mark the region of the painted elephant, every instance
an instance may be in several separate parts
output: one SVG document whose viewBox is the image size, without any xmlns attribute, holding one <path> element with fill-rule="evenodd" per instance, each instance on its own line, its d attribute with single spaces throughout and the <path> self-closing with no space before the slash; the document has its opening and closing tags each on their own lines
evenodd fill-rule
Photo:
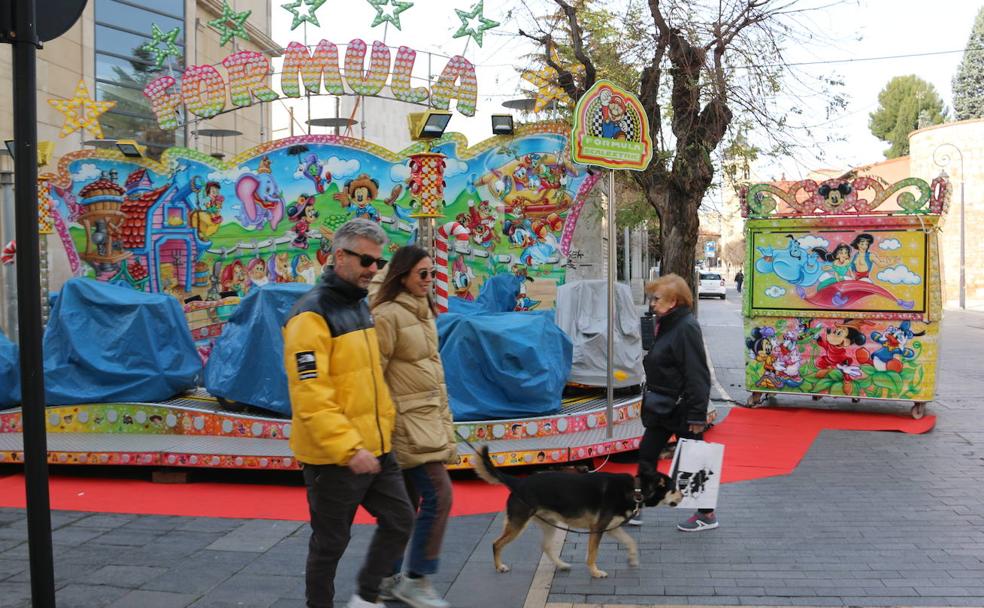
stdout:
<svg viewBox="0 0 984 608">
<path fill-rule="evenodd" d="M 250 173 L 242 175 L 236 182 L 235 190 L 242 206 L 239 220 L 242 225 L 248 229 L 261 228 L 265 222 L 269 221 L 271 229 L 275 230 L 284 216 L 285 202 L 281 191 L 269 170 L 269 162 L 261 161 L 260 168 L 257 173 Z"/>
</svg>

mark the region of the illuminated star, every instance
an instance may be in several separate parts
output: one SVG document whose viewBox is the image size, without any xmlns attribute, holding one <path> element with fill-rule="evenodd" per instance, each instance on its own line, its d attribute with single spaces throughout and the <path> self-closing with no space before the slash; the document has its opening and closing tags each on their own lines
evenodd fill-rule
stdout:
<svg viewBox="0 0 984 608">
<path fill-rule="evenodd" d="M 484 17 L 484 0 L 480 0 L 473 7 L 471 11 L 467 12 L 460 9 L 454 9 L 462 23 L 461 27 L 453 34 L 453 38 L 465 36 L 471 36 L 481 48 L 483 41 L 483 37 L 484 31 L 498 27 L 500 23 Z"/>
<path fill-rule="evenodd" d="M 154 62 L 158 68 L 162 67 L 169 57 L 174 57 L 179 60 L 182 56 L 180 48 L 174 43 L 180 33 L 180 28 L 176 27 L 165 34 L 156 24 L 152 24 L 152 41 L 144 44 L 140 48 L 151 54 L 154 58 Z M 163 48 L 159 47 L 163 43 Z"/>
<path fill-rule="evenodd" d="M 208 22 L 208 26 L 220 34 L 220 46 L 223 46 L 236 36 L 245 41 L 249 41 L 249 36 L 245 28 L 245 21 L 251 15 L 251 11 L 247 10 L 238 13 L 230 7 L 227 0 L 223 0 L 223 12 L 220 17 L 214 20 Z"/>
<path fill-rule="evenodd" d="M 48 103 L 65 116 L 65 122 L 59 135 L 62 138 L 73 132 L 85 129 L 96 139 L 103 139 L 103 133 L 97 117 L 117 105 L 115 101 L 95 101 L 90 96 L 83 80 L 79 80 L 72 98 L 63 100 L 49 99 Z"/>
<path fill-rule="evenodd" d="M 327 0 L 296 0 L 287 4 L 281 5 L 283 9 L 289 11 L 293 16 L 293 20 L 291 26 L 292 31 L 306 21 L 317 27 L 321 27 L 315 13 Z M 307 14 L 301 15 L 299 8 L 303 5 L 307 5 Z"/>
<path fill-rule="evenodd" d="M 558 80 L 558 72 L 549 66 L 545 66 L 537 71 L 527 71 L 522 74 L 522 78 L 537 87 L 536 97 L 534 107 L 534 112 L 539 112 L 548 106 L 551 101 L 563 102 L 567 100 L 567 92 L 557 84 Z M 571 66 L 562 64 L 557 54 L 553 52 L 551 57 L 555 63 L 574 75 L 583 77 L 585 70 L 583 65 Z"/>
<path fill-rule="evenodd" d="M 392 23 L 397 29 L 401 29 L 400 17 L 400 13 L 412 7 L 414 3 L 401 0 L 367 0 L 375 9 L 377 13 L 371 25 L 372 28 L 385 22 Z M 392 8 L 391 12 L 387 14 L 383 9 L 388 6 Z"/>
</svg>

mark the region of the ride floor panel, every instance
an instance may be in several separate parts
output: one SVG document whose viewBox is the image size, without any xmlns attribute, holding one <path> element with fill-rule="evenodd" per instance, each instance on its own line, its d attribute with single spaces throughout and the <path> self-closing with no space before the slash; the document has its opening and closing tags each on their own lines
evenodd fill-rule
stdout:
<svg viewBox="0 0 984 608">
<path fill-rule="evenodd" d="M 285 470 L 298 468 L 289 447 L 291 419 L 226 410 L 206 392 L 201 389 L 161 403 L 127 403 L 55 406 L 46 408 L 48 460 L 52 464 L 160 466 Z M 611 439 L 608 435 L 605 398 L 592 395 L 565 399 L 560 413 L 541 417 L 455 423 L 461 460 L 448 468 L 471 468 L 475 453 L 467 444 L 486 444 L 500 466 L 563 463 L 610 453 L 636 450 L 643 430 L 639 417 L 640 396 L 615 399 Z M 22 415 L 19 408 L 0 412 L 0 463 L 23 463 Z"/>
</svg>

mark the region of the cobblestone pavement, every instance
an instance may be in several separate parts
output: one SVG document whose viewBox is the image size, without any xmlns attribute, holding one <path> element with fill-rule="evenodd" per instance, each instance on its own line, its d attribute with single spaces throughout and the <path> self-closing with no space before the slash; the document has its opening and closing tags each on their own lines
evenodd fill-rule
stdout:
<svg viewBox="0 0 984 608">
<path fill-rule="evenodd" d="M 984 606 L 984 432 L 979 398 L 984 392 L 984 375 L 980 363 L 984 354 L 984 314 L 947 311 L 944 323 L 937 399 L 928 410 L 939 417 L 935 431 L 921 436 L 887 432 L 823 431 L 798 468 L 789 476 L 722 485 L 718 529 L 696 534 L 679 533 L 673 526 L 681 515 L 671 510 L 650 510 L 643 527 L 630 531 L 640 544 L 642 565 L 637 569 L 626 567 L 613 542 L 604 543 L 599 560 L 610 573 L 609 579 L 590 580 L 583 566 L 553 575 L 548 607 L 558 608 L 581 604 L 801 605 L 818 606 Z M 739 301 L 733 291 L 725 302 L 701 300 L 701 321 L 719 384 L 733 398 L 743 402 L 748 394 L 743 390 L 744 354 L 742 350 Z M 826 407 L 907 414 L 911 403 L 865 402 L 825 399 L 818 402 L 781 396 L 776 406 Z M 584 540 L 568 538 L 562 557 L 573 563 L 584 560 Z"/>
<path fill-rule="evenodd" d="M 889 433 L 828 431 L 821 434 L 799 467 L 789 476 L 723 485 L 718 530 L 686 535 L 673 527 L 683 514 L 669 510 L 647 510 L 643 527 L 629 530 L 641 548 L 641 567 L 628 569 L 613 542 L 605 541 L 598 561 L 611 578 L 592 581 L 583 564 L 584 540 L 568 534 L 562 556 L 575 566 L 569 573 L 556 573 L 541 563 L 539 530 L 531 529 L 504 551 L 514 571 L 503 575 L 493 572 L 490 544 L 501 528 L 501 514 L 453 518 L 435 585 L 458 608 L 567 608 L 584 605 L 829 605 L 984 606 L 984 466 L 978 396 L 984 393 L 984 373 L 980 368 L 984 339 L 984 314 L 948 311 L 943 330 L 939 398 L 929 409 L 940 418 L 934 432 L 920 436 Z M 299 522 L 55 512 L 53 516 L 57 596 L 59 608 L 278 607 L 303 606 L 303 575 L 308 529 Z M 701 301 L 701 320 L 721 389 L 737 400 L 744 400 L 740 316 L 734 292 L 725 302 Z M 29 594 L 25 512 L 0 508 L 0 608 L 29 606 Z M 357 525 L 337 578 L 339 607 L 348 599 L 373 527 Z M 906 413 L 909 405 L 896 403 L 803 402 L 783 397 L 777 407 L 800 405 Z"/>
</svg>

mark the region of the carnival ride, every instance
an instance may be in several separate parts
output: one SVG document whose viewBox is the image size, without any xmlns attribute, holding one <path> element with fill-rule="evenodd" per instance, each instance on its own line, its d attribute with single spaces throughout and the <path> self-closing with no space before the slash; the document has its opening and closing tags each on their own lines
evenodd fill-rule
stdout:
<svg viewBox="0 0 984 608">
<path fill-rule="evenodd" d="M 216 353 L 216 342 L 246 296 L 271 284 L 312 285 L 329 255 L 333 230 L 352 217 L 365 217 L 381 223 L 394 248 L 418 239 L 427 199 L 443 217 L 435 231 L 436 289 L 441 306 L 474 300 L 478 288 L 496 274 L 518 276 L 509 311 L 549 310 L 565 277 L 576 215 L 598 176 L 569 161 L 567 127 L 556 122 L 520 127 L 513 136 L 499 136 L 469 149 L 458 134 L 393 153 L 363 141 L 334 136 L 306 136 L 271 142 L 225 162 L 184 148 L 167 150 L 159 161 L 126 158 L 107 150 L 78 151 L 62 157 L 58 172 L 41 178 L 41 211 L 74 276 L 108 283 L 129 293 L 169 295 L 180 306 L 196 351 L 205 366 Z M 275 469 L 296 468 L 288 446 L 290 411 L 241 407 L 244 398 L 209 394 L 201 385 L 187 393 L 157 400 L 122 399 L 49 406 L 46 413 L 49 459 L 51 463 Z M 456 424 L 459 435 L 470 442 L 487 442 L 500 465 L 555 464 L 637 449 L 642 430 L 637 395 L 617 398 L 609 412 L 603 393 L 562 399 L 558 389 L 551 410 L 508 419 L 474 419 Z M 17 407 L 0 412 L 0 462 L 23 462 L 22 411 Z M 474 453 L 463 443 L 457 468 L 469 467 Z M 126 331 L 107 317 L 105 332 Z M 634 311 L 629 309 L 622 325 L 638 324 Z"/>
</svg>

